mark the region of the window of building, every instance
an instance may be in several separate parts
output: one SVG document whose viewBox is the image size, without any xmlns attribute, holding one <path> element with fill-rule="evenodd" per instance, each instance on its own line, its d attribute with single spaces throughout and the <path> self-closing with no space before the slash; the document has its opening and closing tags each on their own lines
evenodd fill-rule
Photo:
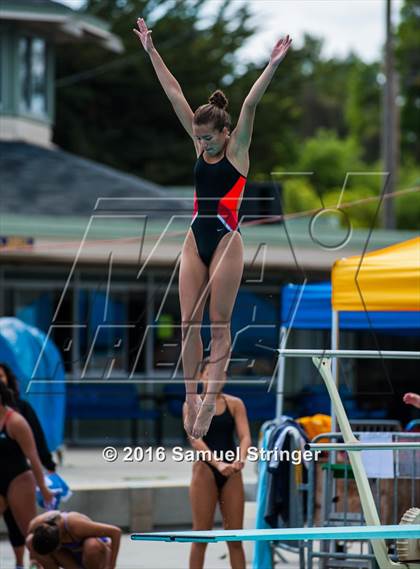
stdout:
<svg viewBox="0 0 420 569">
<path fill-rule="evenodd" d="M 20 106 L 23 111 L 39 115 L 45 115 L 47 111 L 47 47 L 44 39 L 32 37 L 22 37 L 19 41 L 19 82 Z"/>
</svg>

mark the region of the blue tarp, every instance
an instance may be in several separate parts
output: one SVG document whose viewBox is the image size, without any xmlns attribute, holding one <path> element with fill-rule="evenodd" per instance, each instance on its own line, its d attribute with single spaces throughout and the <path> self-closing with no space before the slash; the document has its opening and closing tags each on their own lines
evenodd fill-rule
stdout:
<svg viewBox="0 0 420 569">
<path fill-rule="evenodd" d="M 37 414 L 45 433 L 49 450 L 53 451 L 63 443 L 64 428 L 65 400 L 64 368 L 61 356 L 57 348 L 51 340 L 46 341 L 46 335 L 36 328 L 28 325 L 16 318 L 0 318 L 0 362 L 7 363 L 16 376 L 19 382 L 21 397 L 29 401 Z M 27 389 L 31 379 L 36 380 L 43 380 L 42 383 L 32 384 L 28 393 Z"/>
<path fill-rule="evenodd" d="M 318 283 L 304 286 L 291 284 L 282 287 L 281 320 L 282 326 L 290 327 L 293 313 L 301 295 L 299 305 L 293 321 L 293 328 L 300 329 L 322 329 L 327 330 L 331 329 L 332 316 L 331 295 L 331 283 Z M 420 334 L 420 312 L 412 311 L 384 312 L 342 312 L 339 316 L 339 329 L 360 330 L 373 328 L 377 330 L 404 332 L 409 332 L 413 334 Z"/>
</svg>

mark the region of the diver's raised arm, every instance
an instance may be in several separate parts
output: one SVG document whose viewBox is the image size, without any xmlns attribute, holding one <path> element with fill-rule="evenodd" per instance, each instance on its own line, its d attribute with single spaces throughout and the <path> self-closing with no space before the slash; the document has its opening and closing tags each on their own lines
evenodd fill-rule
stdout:
<svg viewBox="0 0 420 569">
<path fill-rule="evenodd" d="M 243 103 L 237 124 L 232 134 L 232 149 L 237 146 L 236 151 L 239 152 L 241 148 L 247 150 L 251 142 L 256 107 L 269 85 L 279 65 L 286 55 L 292 41 L 288 35 L 283 39 L 279 40 L 275 45 L 272 51 L 269 62 L 250 90 Z"/>
<path fill-rule="evenodd" d="M 155 47 L 152 38 L 152 30 L 149 30 L 144 20 L 140 17 L 137 21 L 138 29 L 134 28 L 133 31 L 140 40 L 144 49 L 149 56 L 154 69 L 160 83 L 163 89 L 170 101 L 179 120 L 192 139 L 193 137 L 192 127 L 193 119 L 193 113 L 182 91 L 180 84 L 168 68 Z"/>
</svg>

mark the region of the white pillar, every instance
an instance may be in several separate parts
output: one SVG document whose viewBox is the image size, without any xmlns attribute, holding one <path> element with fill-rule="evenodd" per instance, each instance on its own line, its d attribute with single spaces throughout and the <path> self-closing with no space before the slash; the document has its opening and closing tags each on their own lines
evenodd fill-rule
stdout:
<svg viewBox="0 0 420 569">
<path fill-rule="evenodd" d="M 284 381 L 285 375 L 286 357 L 280 356 L 278 361 L 277 374 L 276 401 L 276 419 L 278 419 L 283 415 L 284 393 Z M 288 334 L 287 333 L 287 329 L 285 326 L 281 326 L 280 330 L 279 339 L 279 344 L 281 349 L 284 349 L 286 346 Z"/>
<path fill-rule="evenodd" d="M 331 339 L 331 350 L 339 350 L 339 312 L 333 309 L 332 314 Z M 334 381 L 334 383 L 338 391 L 339 385 L 338 363 L 337 358 L 332 358 L 331 364 L 332 374 Z M 332 432 L 337 432 L 337 420 L 333 404 L 331 404 L 331 428 Z"/>
</svg>

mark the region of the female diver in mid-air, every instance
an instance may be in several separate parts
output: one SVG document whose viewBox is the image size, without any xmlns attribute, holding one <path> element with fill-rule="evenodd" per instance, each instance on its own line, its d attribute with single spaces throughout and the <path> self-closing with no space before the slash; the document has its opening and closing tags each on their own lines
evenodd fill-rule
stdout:
<svg viewBox="0 0 420 569">
<path fill-rule="evenodd" d="M 292 41 L 289 36 L 277 42 L 272 51 L 270 61 L 245 98 L 236 127 L 230 132 L 230 118 L 226 110 L 228 102 L 224 94 L 218 89 L 210 96 L 209 103 L 201 106 L 193 113 L 178 82 L 168 69 L 153 44 L 151 32 L 142 18 L 137 21 L 138 29 L 134 29 L 151 61 L 157 76 L 181 123 L 194 142 L 197 158 L 194 172 L 195 180 L 194 213 L 192 223 L 183 245 L 180 266 L 179 291 L 182 325 L 182 357 L 186 391 L 186 410 L 184 424 L 187 434 L 195 438 L 200 438 L 206 434 L 216 409 L 216 400 L 229 359 L 231 350 L 230 319 L 243 273 L 243 245 L 238 226 L 238 213 L 249 167 L 249 153 L 256 107 L 267 88 L 278 66 L 285 56 Z M 203 400 L 197 394 L 198 379 L 203 358 L 203 348 L 200 331 L 204 308 L 208 295 L 210 295 L 209 313 L 211 326 L 211 347 L 209 371 L 209 387 Z"/>
</svg>

